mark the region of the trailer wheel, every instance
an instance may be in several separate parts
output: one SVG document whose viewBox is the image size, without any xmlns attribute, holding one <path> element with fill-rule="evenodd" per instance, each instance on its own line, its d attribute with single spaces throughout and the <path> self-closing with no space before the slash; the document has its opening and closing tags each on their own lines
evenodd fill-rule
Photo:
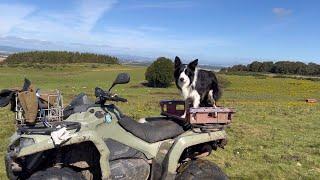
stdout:
<svg viewBox="0 0 320 180">
<path fill-rule="evenodd" d="M 60 168 L 62 169 L 52 167 L 42 171 L 39 171 L 35 173 L 30 176 L 29 180 L 84 180 L 84 177 L 80 174 L 82 173 L 78 173 L 69 168 Z"/>
<path fill-rule="evenodd" d="M 185 169 L 176 176 L 176 180 L 228 180 L 228 178 L 226 174 L 215 164 L 211 162 L 205 160 L 201 160 L 200 159 L 196 160 L 193 160 L 182 169 Z"/>
</svg>

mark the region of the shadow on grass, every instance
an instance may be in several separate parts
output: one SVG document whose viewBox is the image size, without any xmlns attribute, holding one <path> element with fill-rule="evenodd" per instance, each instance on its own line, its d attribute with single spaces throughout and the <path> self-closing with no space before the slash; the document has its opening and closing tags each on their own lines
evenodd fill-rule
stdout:
<svg viewBox="0 0 320 180">
<path fill-rule="evenodd" d="M 155 87 L 148 83 L 149 82 L 143 81 L 145 82 L 141 82 L 137 84 L 130 86 L 130 88 L 145 88 L 143 87 L 152 88 L 163 88 L 163 89 L 172 87 L 174 85 L 172 82 L 169 86 L 165 87 Z"/>
</svg>

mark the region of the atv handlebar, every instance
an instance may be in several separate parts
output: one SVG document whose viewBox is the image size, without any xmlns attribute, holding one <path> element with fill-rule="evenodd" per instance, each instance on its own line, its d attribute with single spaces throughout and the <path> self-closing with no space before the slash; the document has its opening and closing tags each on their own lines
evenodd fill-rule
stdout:
<svg viewBox="0 0 320 180">
<path fill-rule="evenodd" d="M 105 98 L 107 100 L 114 101 L 119 102 L 117 101 L 123 102 L 127 102 L 127 99 L 119 97 L 120 96 L 114 95 L 113 97 L 107 96 L 109 97 L 102 97 Z"/>
<path fill-rule="evenodd" d="M 104 90 L 98 87 L 96 87 L 95 90 L 95 96 L 100 99 L 99 100 L 98 102 L 101 104 L 102 104 L 106 103 L 104 102 L 108 100 L 110 101 L 114 101 L 119 102 L 117 101 L 123 102 L 127 102 L 127 99 L 120 97 L 119 96 L 108 91 L 104 91 Z"/>
</svg>

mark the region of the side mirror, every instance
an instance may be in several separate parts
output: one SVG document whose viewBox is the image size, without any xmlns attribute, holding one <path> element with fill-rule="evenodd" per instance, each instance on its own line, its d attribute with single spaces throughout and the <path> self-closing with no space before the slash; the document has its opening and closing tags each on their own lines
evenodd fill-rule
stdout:
<svg viewBox="0 0 320 180">
<path fill-rule="evenodd" d="M 126 73 L 120 73 L 114 81 L 112 85 L 109 90 L 110 91 L 115 85 L 120 84 L 125 84 L 129 82 L 130 80 L 130 75 Z"/>
</svg>

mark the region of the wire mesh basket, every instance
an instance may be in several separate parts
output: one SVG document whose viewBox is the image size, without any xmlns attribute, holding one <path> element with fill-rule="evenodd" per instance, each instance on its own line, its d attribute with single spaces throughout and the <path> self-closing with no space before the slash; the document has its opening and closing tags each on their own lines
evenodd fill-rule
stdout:
<svg viewBox="0 0 320 180">
<path fill-rule="evenodd" d="M 35 111 L 36 115 L 34 120 L 31 120 L 32 124 L 39 122 L 42 122 L 49 126 L 50 126 L 50 122 L 61 121 L 63 120 L 63 97 L 60 91 L 56 89 L 56 91 L 41 93 L 39 91 L 34 94 L 36 94 L 33 100 L 37 101 L 35 102 L 37 110 Z M 16 111 L 15 115 L 16 123 L 21 125 L 25 125 L 26 123 L 30 123 L 30 119 L 27 119 L 26 116 L 28 109 L 29 108 L 24 108 L 21 102 L 21 99 L 19 99 L 19 93 L 16 93 L 15 103 L 16 103 L 15 111 Z"/>
</svg>

